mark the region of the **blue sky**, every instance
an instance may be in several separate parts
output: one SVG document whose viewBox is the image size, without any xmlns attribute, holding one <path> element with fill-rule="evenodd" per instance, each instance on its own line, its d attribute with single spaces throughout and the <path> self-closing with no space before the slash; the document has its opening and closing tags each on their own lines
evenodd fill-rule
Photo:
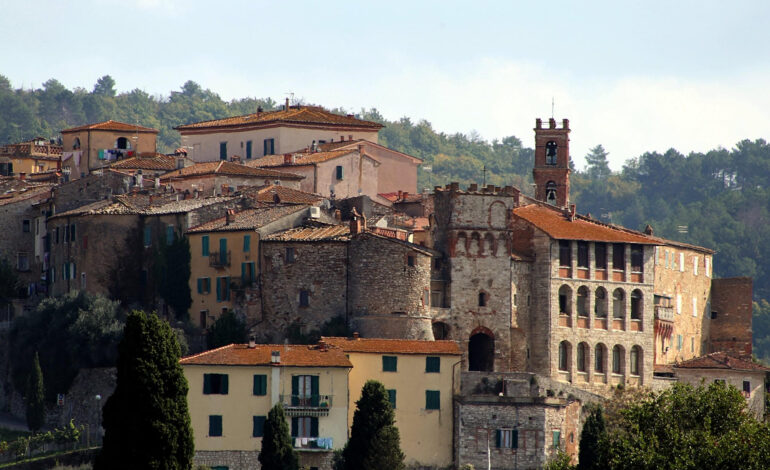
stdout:
<svg viewBox="0 0 770 470">
<path fill-rule="evenodd" d="M 174 0 L 28 1 L 0 0 L 0 28 L 5 34 L 0 49 L 0 73 L 10 79 L 14 87 L 38 87 L 51 77 L 70 87 L 92 88 L 98 77 L 108 74 L 115 78 L 119 92 L 139 88 L 153 94 L 166 95 L 191 79 L 229 99 L 250 96 L 283 100 L 288 91 L 310 103 L 353 110 L 376 107 L 390 120 L 403 116 L 430 121 L 438 131 L 476 133 L 486 139 L 515 135 L 530 147 L 533 142 L 532 128 L 536 117 L 550 117 L 553 98 L 556 118 L 571 118 L 571 153 L 579 167 L 587 150 L 600 143 L 610 152 L 611 166 L 617 170 L 626 159 L 648 151 L 676 148 L 684 153 L 732 146 L 741 139 L 767 138 L 770 133 L 770 27 L 770 1 L 614 1 L 482 2 L 422 1 L 396 2 L 283 1 L 279 2 Z"/>
</svg>

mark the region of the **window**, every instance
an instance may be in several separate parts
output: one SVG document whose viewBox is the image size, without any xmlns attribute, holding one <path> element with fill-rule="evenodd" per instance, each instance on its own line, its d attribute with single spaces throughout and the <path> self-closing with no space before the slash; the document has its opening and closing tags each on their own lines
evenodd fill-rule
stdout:
<svg viewBox="0 0 770 470">
<path fill-rule="evenodd" d="M 227 142 L 220 142 L 220 154 L 219 156 L 220 160 L 227 160 Z"/>
<path fill-rule="evenodd" d="M 243 244 L 243 251 L 245 252 L 249 252 L 250 250 L 250 243 L 251 239 L 250 235 L 246 234 L 248 235 L 244 235 Z"/>
<path fill-rule="evenodd" d="M 676 312 L 677 314 L 681 314 L 682 308 L 682 301 L 681 294 L 677 294 L 676 299 Z"/>
<path fill-rule="evenodd" d="M 697 276 L 698 275 L 698 271 L 699 259 L 697 256 L 694 256 L 693 259 L 693 275 Z"/>
<path fill-rule="evenodd" d="M 679 256 L 679 268 L 680 272 L 684 272 L 685 257 L 684 253 L 680 253 Z"/>
<path fill-rule="evenodd" d="M 478 306 L 482 307 L 486 307 L 488 302 L 488 294 L 484 292 L 479 292 L 478 297 Z"/>
<path fill-rule="evenodd" d="M 396 390 L 394 389 L 388 389 L 387 391 L 388 395 L 388 399 L 390 404 L 393 409 L 396 409 Z"/>
<path fill-rule="evenodd" d="M 559 370 L 564 371 L 569 371 L 569 352 L 570 347 L 568 341 L 562 341 L 559 345 Z"/>
<path fill-rule="evenodd" d="M 215 394 L 228 395 L 228 374 L 220 374 L 212 373 L 210 374 L 204 374 L 204 385 L 203 394 Z"/>
<path fill-rule="evenodd" d="M 613 293 L 613 318 L 620 319 L 625 318 L 625 295 L 623 289 L 617 288 Z"/>
<path fill-rule="evenodd" d="M 29 233 L 31 224 L 29 219 L 24 219 L 22 222 L 22 229 L 23 233 Z"/>
<path fill-rule="evenodd" d="M 559 448 L 560 446 L 560 431 L 553 431 L 552 436 L 552 442 L 553 448 Z"/>
<path fill-rule="evenodd" d="M 208 310 L 201 310 L 199 313 L 199 319 L 200 327 L 204 329 L 207 327 Z"/>
<path fill-rule="evenodd" d="M 295 260 L 295 249 L 292 247 L 287 247 L 285 250 L 285 257 L 286 263 L 293 263 Z"/>
<path fill-rule="evenodd" d="M 697 317 L 698 316 L 697 299 L 698 298 L 694 297 L 692 299 L 692 315 L 693 317 Z"/>
<path fill-rule="evenodd" d="M 208 432 L 209 437 L 219 437 L 223 435 L 222 426 L 222 415 L 209 415 L 209 434 Z"/>
<path fill-rule="evenodd" d="M 252 141 L 250 140 L 246 142 L 246 159 L 251 159 L 252 157 Z"/>
<path fill-rule="evenodd" d="M 598 287 L 595 292 L 595 297 L 594 312 L 597 318 L 606 318 L 608 310 L 607 301 L 607 291 L 602 287 Z"/>
<path fill-rule="evenodd" d="M 264 139 L 263 144 L 263 155 L 273 155 L 274 153 L 274 140 L 275 139 L 272 138 L 268 139 Z"/>
<path fill-rule="evenodd" d="M 586 343 L 579 343 L 577 349 L 577 362 L 576 366 L 578 371 L 583 372 L 587 372 L 588 346 Z"/>
<path fill-rule="evenodd" d="M 319 377 L 314 375 L 294 375 L 292 378 L 292 391 L 291 402 L 292 406 L 319 406 Z"/>
<path fill-rule="evenodd" d="M 681 334 L 680 334 L 678 335 L 677 336 L 677 350 L 681 351 L 683 344 L 683 338 Z"/>
<path fill-rule="evenodd" d="M 253 416 L 253 426 L 252 437 L 264 437 L 264 428 L 266 417 L 264 416 Z"/>
<path fill-rule="evenodd" d="M 604 365 L 605 347 L 601 344 L 597 344 L 595 348 L 595 366 L 594 370 L 598 373 L 604 373 L 605 370 Z"/>
<path fill-rule="evenodd" d="M 265 396 L 267 388 L 267 375 L 263 374 L 255 374 L 253 377 L 253 395 L 258 396 Z"/>
<path fill-rule="evenodd" d="M 241 279 L 242 285 L 247 286 L 245 285 L 250 285 L 255 282 L 256 278 L 255 271 L 255 262 L 245 262 L 241 264 Z"/>
<path fill-rule="evenodd" d="M 226 301 L 230 300 L 230 276 L 225 276 L 223 277 L 217 277 L 216 293 L 217 295 L 217 302 Z"/>
<path fill-rule="evenodd" d="M 518 449 L 518 430 L 510 429 L 497 429 L 496 432 L 496 448 L 507 448 Z"/>
<path fill-rule="evenodd" d="M 548 141 L 546 144 L 545 149 L 546 165 L 557 165 L 557 151 L 558 147 L 555 141 Z"/>
<path fill-rule="evenodd" d="M 571 267 L 571 241 L 559 240 L 559 259 L 561 267 Z"/>
<path fill-rule="evenodd" d="M 606 243 L 595 243 L 595 259 L 596 269 L 607 269 L 607 247 Z"/>
<path fill-rule="evenodd" d="M 440 373 L 440 357 L 427 356 L 426 359 L 426 370 L 425 368 L 426 373 Z"/>
<path fill-rule="evenodd" d="M 75 137 L 72 147 L 73 150 L 77 150 L 81 148 L 81 143 L 79 138 L 77 137 Z"/>
<path fill-rule="evenodd" d="M 633 346 L 630 352 L 630 374 L 639 376 L 640 368 L 641 351 L 639 346 Z"/>
<path fill-rule="evenodd" d="M 227 238 L 220 238 L 219 243 L 219 258 L 220 265 L 224 266 L 229 265 L 228 258 L 227 242 Z"/>
<path fill-rule="evenodd" d="M 318 417 L 292 417 L 291 426 L 291 437 L 318 437 Z"/>
<path fill-rule="evenodd" d="M 426 401 L 425 410 L 440 410 L 440 391 L 434 390 L 426 390 Z"/>
<path fill-rule="evenodd" d="M 209 256 L 209 237 L 208 235 L 204 235 L 201 239 L 202 251 L 202 256 Z"/>
<path fill-rule="evenodd" d="M 621 368 L 622 359 L 623 352 L 620 348 L 620 346 L 615 346 L 612 350 L 612 374 L 620 374 Z"/>
<path fill-rule="evenodd" d="M 335 171 L 336 179 L 338 180 L 342 180 L 344 175 L 344 171 L 343 166 L 339 165 L 337 167 L 336 165 Z"/>
<path fill-rule="evenodd" d="M 197 281 L 197 292 L 200 294 L 209 294 L 211 290 L 211 285 L 210 278 L 206 277 L 208 278 L 198 278 Z"/>
<path fill-rule="evenodd" d="M 559 310 L 560 314 L 571 315 L 571 304 L 572 306 L 571 289 L 566 285 L 562 285 L 559 290 Z"/>
<path fill-rule="evenodd" d="M 415 265 L 415 257 L 412 255 L 408 255 L 407 258 L 407 265 L 410 267 L 414 267 Z"/>
<path fill-rule="evenodd" d="M 711 275 L 710 258 L 704 258 L 705 268 L 705 274 L 707 277 L 711 277 Z"/>
<path fill-rule="evenodd" d="M 54 235 L 55 243 L 58 244 L 59 244 L 59 229 L 57 226 L 54 230 Z"/>
<path fill-rule="evenodd" d="M 174 241 L 175 236 L 174 229 L 173 225 L 167 225 L 166 230 L 166 243 L 167 245 L 171 245 Z"/>
<path fill-rule="evenodd" d="M 631 292 L 631 319 L 638 320 L 642 319 L 643 305 L 643 299 L 642 292 L 637 289 Z"/>
<path fill-rule="evenodd" d="M 751 386 L 750 381 L 748 381 L 744 380 L 742 384 L 742 390 L 745 396 L 746 394 L 746 396 L 750 395 L 751 391 Z"/>
<path fill-rule="evenodd" d="M 397 372 L 397 356 L 382 356 L 382 370 L 385 372 Z"/>
<path fill-rule="evenodd" d="M 302 307 L 309 307 L 309 291 L 307 290 L 300 290 L 299 297 L 299 306 Z"/>
<path fill-rule="evenodd" d="M 625 248 L 623 244 L 613 244 L 613 251 L 612 262 L 614 270 L 625 270 Z"/>
<path fill-rule="evenodd" d="M 589 262 L 588 258 L 589 248 L 588 243 L 584 241 L 578 241 L 577 245 L 578 253 L 578 260 L 577 258 L 578 267 L 583 268 L 589 268 Z"/>
<path fill-rule="evenodd" d="M 577 292 L 577 312 L 578 316 L 587 317 L 588 315 L 588 298 L 589 292 L 587 286 L 581 286 Z"/>
<path fill-rule="evenodd" d="M 635 245 L 631 245 L 631 268 L 633 272 L 643 272 L 643 247 L 640 245 L 633 244 Z"/>
<path fill-rule="evenodd" d="M 28 253 L 17 253 L 17 271 L 29 271 L 30 269 L 29 257 Z"/>
</svg>

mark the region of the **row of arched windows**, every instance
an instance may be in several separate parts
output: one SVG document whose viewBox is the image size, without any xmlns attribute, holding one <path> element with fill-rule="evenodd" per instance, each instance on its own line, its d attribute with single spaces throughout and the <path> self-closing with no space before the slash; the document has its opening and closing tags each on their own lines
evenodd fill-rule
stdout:
<svg viewBox="0 0 770 470">
<path fill-rule="evenodd" d="M 595 373 L 604 374 L 609 370 L 614 374 L 626 374 L 626 349 L 621 345 L 614 345 L 609 356 L 607 346 L 602 343 L 598 343 L 592 349 L 586 342 L 582 342 L 577 345 L 575 357 L 575 369 L 579 372 L 588 372 L 592 366 Z M 628 362 L 628 374 L 636 376 L 641 375 L 643 360 L 643 349 L 635 344 L 629 351 Z M 562 371 L 569 371 L 572 363 L 572 344 L 565 339 L 559 345 L 558 369 Z"/>
<path fill-rule="evenodd" d="M 505 253 L 506 241 L 504 233 L 497 238 L 491 233 L 486 233 L 483 237 L 477 232 L 471 232 L 470 237 L 464 232 L 460 232 L 455 243 L 455 255 L 465 254 L 470 255 L 479 255 L 483 256 L 487 255 L 496 256 Z"/>
<path fill-rule="evenodd" d="M 594 317 L 603 318 L 607 317 L 609 311 L 608 298 L 608 293 L 605 288 L 601 286 L 595 289 L 593 299 Z M 612 310 L 613 318 L 621 319 L 625 318 L 626 308 L 626 294 L 623 288 L 616 288 L 612 294 Z M 580 286 L 577 291 L 576 301 L 574 306 L 578 316 L 588 317 L 590 306 L 590 292 L 587 286 Z M 572 292 L 572 288 L 567 285 L 562 285 L 559 290 L 559 314 L 571 315 L 573 307 Z M 631 293 L 630 313 L 633 320 L 641 320 L 643 313 L 643 295 L 640 289 L 634 289 Z"/>
</svg>

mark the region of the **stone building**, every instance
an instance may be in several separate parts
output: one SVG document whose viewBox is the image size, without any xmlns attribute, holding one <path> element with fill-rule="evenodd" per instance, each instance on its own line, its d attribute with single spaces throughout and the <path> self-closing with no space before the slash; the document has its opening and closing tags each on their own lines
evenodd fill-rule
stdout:
<svg viewBox="0 0 770 470">
<path fill-rule="evenodd" d="M 239 163 L 228 161 L 215 161 L 211 162 L 199 163 L 169 172 L 160 177 L 160 182 L 169 185 L 178 191 L 198 192 L 207 196 L 223 194 L 243 186 L 262 186 L 275 183 L 284 185 L 293 189 L 301 189 L 301 182 L 305 175 L 299 175 L 292 172 L 250 167 Z"/>
</svg>

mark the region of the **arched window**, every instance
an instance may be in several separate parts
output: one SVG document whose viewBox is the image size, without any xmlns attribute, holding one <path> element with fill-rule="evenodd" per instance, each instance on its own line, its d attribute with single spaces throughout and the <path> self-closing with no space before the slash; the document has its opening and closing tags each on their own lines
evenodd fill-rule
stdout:
<svg viewBox="0 0 770 470">
<path fill-rule="evenodd" d="M 548 181 L 546 184 L 546 202 L 550 204 L 555 205 L 557 201 L 557 184 L 553 181 Z"/>
<path fill-rule="evenodd" d="M 598 287 L 595 292 L 595 296 L 594 313 L 597 318 L 606 318 L 608 310 L 608 306 L 607 291 L 602 287 Z"/>
<path fill-rule="evenodd" d="M 129 139 L 125 137 L 120 137 L 116 140 L 115 147 L 115 148 L 120 149 L 129 149 L 131 148 Z"/>
<path fill-rule="evenodd" d="M 631 375 L 640 375 L 641 368 L 642 352 L 641 348 L 638 346 L 634 346 L 631 348 L 629 362 Z"/>
<path fill-rule="evenodd" d="M 557 165 L 557 153 L 558 145 L 553 141 L 548 141 L 546 144 L 545 149 L 546 165 Z"/>
<path fill-rule="evenodd" d="M 571 315 L 572 297 L 572 292 L 569 286 L 564 285 L 559 288 L 559 313 L 566 315 Z"/>
<path fill-rule="evenodd" d="M 606 348 L 603 343 L 598 343 L 595 348 L 594 361 L 594 368 L 595 372 L 600 373 L 605 373 L 605 368 Z"/>
<path fill-rule="evenodd" d="M 79 138 L 77 137 L 75 137 L 72 147 L 73 150 L 79 150 L 81 147 L 81 143 Z"/>
<path fill-rule="evenodd" d="M 566 371 L 570 370 L 569 369 L 570 355 L 571 351 L 571 347 L 570 343 L 565 340 L 560 343 L 559 348 L 559 370 Z"/>
<path fill-rule="evenodd" d="M 612 352 L 612 372 L 615 374 L 622 374 L 624 366 L 624 349 L 619 345 L 614 345 Z"/>
<path fill-rule="evenodd" d="M 583 342 L 578 344 L 577 351 L 577 361 L 576 366 L 578 371 L 582 372 L 586 372 L 588 368 L 589 348 L 587 343 Z"/>
<path fill-rule="evenodd" d="M 631 294 L 631 319 L 639 320 L 642 319 L 643 307 L 643 298 L 642 293 L 639 289 L 635 289 Z"/>
<path fill-rule="evenodd" d="M 491 233 L 487 233 L 484 237 L 483 248 L 483 253 L 493 256 L 496 256 L 496 249 L 494 236 Z"/>
<path fill-rule="evenodd" d="M 481 307 L 486 307 L 488 303 L 488 300 L 489 294 L 485 292 L 481 291 L 478 295 L 478 306 Z"/>
<path fill-rule="evenodd" d="M 449 338 L 449 327 L 446 323 L 442 322 L 436 322 L 432 324 L 432 328 L 435 340 L 444 340 Z"/>
<path fill-rule="evenodd" d="M 613 293 L 613 318 L 617 318 L 620 319 L 625 317 L 625 294 L 622 289 L 618 288 Z"/>
<path fill-rule="evenodd" d="M 457 236 L 457 240 L 455 244 L 455 255 L 459 255 L 466 254 L 467 246 L 466 248 L 467 242 L 467 236 L 465 232 L 460 232 Z"/>
<path fill-rule="evenodd" d="M 587 286 L 581 286 L 577 292 L 577 315 L 583 317 L 588 316 L 588 298 L 589 292 Z"/>
</svg>

